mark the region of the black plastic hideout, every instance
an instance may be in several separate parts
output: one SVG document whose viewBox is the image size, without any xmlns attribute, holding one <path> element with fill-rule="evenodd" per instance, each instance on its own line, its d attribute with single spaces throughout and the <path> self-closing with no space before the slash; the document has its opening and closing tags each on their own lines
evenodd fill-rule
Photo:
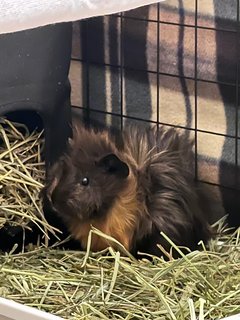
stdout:
<svg viewBox="0 0 240 320">
<path fill-rule="evenodd" d="M 0 117 L 18 111 L 33 111 L 39 114 L 43 122 L 45 133 L 45 155 L 47 164 L 52 163 L 61 153 L 64 148 L 66 140 L 70 133 L 69 125 L 70 115 L 70 88 L 68 77 L 71 55 L 72 23 L 64 23 L 8 34 L 0 35 Z"/>
<path fill-rule="evenodd" d="M 71 57 L 72 27 L 72 23 L 63 23 L 19 32 L 0 35 L 0 116 L 6 116 L 17 114 L 14 120 L 20 122 L 24 122 L 34 126 L 35 114 L 40 116 L 44 128 L 45 146 L 44 157 L 48 168 L 50 164 L 54 162 L 65 149 L 67 138 L 71 135 L 70 122 L 71 118 L 70 97 L 70 86 L 68 78 Z M 0 230 L 0 250 L 11 250 L 14 243 L 18 243 L 20 250 L 23 239 L 22 227 L 11 227 L 6 226 Z M 45 214 L 48 221 L 57 227 L 63 229 L 64 227 L 60 221 L 52 213 L 46 212 Z M 34 242 L 38 232 L 35 230 L 35 226 L 32 226 L 33 231 L 26 234 L 25 239 L 25 243 Z"/>
</svg>

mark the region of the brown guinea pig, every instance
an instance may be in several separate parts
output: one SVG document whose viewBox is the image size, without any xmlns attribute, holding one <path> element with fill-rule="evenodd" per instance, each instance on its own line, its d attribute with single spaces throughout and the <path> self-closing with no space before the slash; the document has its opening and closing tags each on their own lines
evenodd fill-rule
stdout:
<svg viewBox="0 0 240 320">
<path fill-rule="evenodd" d="M 151 127 L 145 129 L 135 126 L 130 126 L 117 134 L 113 135 L 110 131 L 85 128 L 82 124 L 74 124 L 73 137 L 69 142 L 68 151 L 50 169 L 47 181 L 43 192 L 54 210 L 61 218 L 75 239 L 79 241 L 83 249 L 86 249 L 89 230 L 93 226 L 122 243 L 126 249 L 135 254 L 138 250 L 157 255 L 162 254 L 156 244 L 162 244 L 167 251 L 170 247 L 160 234 L 161 230 L 177 245 L 195 249 L 200 240 L 207 241 L 211 236 L 211 231 L 207 218 L 210 208 L 211 201 L 206 193 L 194 178 L 194 163 L 193 142 L 174 128 L 170 129 Z M 94 235 L 92 239 L 91 250 L 96 251 L 106 248 L 109 244 L 105 239 Z"/>
</svg>

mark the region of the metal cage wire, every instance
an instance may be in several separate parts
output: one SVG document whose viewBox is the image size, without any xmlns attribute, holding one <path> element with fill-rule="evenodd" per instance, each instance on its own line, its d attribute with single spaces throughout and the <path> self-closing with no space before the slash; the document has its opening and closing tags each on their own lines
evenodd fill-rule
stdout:
<svg viewBox="0 0 240 320">
<path fill-rule="evenodd" d="M 146 19 L 133 15 L 122 13 L 111 15 L 120 21 L 120 56 L 119 63 L 113 64 L 106 62 L 102 62 L 90 60 L 87 56 L 78 58 L 74 57 L 71 60 L 81 62 L 84 66 L 84 82 L 85 94 L 84 106 L 76 106 L 84 111 L 85 120 L 89 122 L 91 112 L 108 115 L 120 118 L 121 128 L 123 127 L 124 119 L 128 119 L 135 120 L 146 123 L 152 123 L 176 127 L 194 132 L 195 146 L 195 175 L 198 180 L 198 134 L 202 133 L 234 139 L 235 151 L 235 166 L 238 167 L 238 158 L 240 137 L 239 136 L 238 114 L 239 102 L 239 59 L 237 56 L 235 83 L 219 79 L 215 80 L 201 78 L 198 73 L 198 46 L 199 30 L 207 30 L 217 32 L 223 32 L 228 34 L 232 34 L 237 38 L 236 51 L 240 52 L 240 25 L 239 20 L 240 0 L 235 0 L 237 13 L 235 28 L 214 27 L 201 25 L 198 24 L 199 16 L 199 0 L 194 0 L 195 4 L 194 25 L 185 22 L 184 15 L 180 15 L 179 22 L 167 21 L 161 20 L 161 4 L 157 3 L 157 14 L 156 19 Z M 235 92 L 235 134 L 224 133 L 206 130 L 198 127 L 198 101 L 199 95 L 198 88 L 200 83 L 224 85 L 234 88 Z M 161 82 L 161 76 L 165 76 L 182 79 L 186 81 L 190 80 L 194 82 L 194 127 L 183 126 L 165 122 L 161 120 L 160 105 L 161 96 L 159 90 Z M 181 65 L 179 67 L 179 74 L 174 74 L 160 71 L 160 33 L 162 25 L 169 26 L 176 26 L 180 27 L 179 32 L 183 32 L 183 28 L 188 28 L 194 31 L 194 76 L 185 75 Z M 148 70 L 137 67 L 124 64 L 123 57 L 124 44 L 123 27 L 124 20 L 141 21 L 148 23 L 152 23 L 157 25 L 156 62 L 157 70 Z M 156 75 L 157 95 L 157 113 L 156 120 L 148 119 L 124 114 L 123 109 L 123 99 L 124 71 L 129 70 L 133 72 L 145 72 Z M 104 110 L 100 110 L 91 106 L 89 97 L 91 84 L 89 72 L 90 66 L 108 67 L 118 69 L 120 78 L 120 113 L 111 112 Z M 80 22 L 85 29 L 87 35 L 88 31 L 89 20 Z M 91 41 L 91 37 L 85 37 L 82 45 L 88 47 L 89 41 Z M 183 55 L 182 48 L 179 48 L 179 56 Z M 215 185 L 220 185 L 207 181 L 203 181 Z"/>
</svg>

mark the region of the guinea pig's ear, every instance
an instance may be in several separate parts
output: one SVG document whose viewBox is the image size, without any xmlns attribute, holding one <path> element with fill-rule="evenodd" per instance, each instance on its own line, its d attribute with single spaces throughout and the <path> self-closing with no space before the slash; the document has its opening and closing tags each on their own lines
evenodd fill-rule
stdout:
<svg viewBox="0 0 240 320">
<path fill-rule="evenodd" d="M 127 178 L 129 174 L 129 168 L 127 164 L 119 159 L 115 154 L 109 154 L 101 158 L 97 163 L 97 165 L 104 168 L 108 173 L 114 174 L 122 178 Z"/>
</svg>

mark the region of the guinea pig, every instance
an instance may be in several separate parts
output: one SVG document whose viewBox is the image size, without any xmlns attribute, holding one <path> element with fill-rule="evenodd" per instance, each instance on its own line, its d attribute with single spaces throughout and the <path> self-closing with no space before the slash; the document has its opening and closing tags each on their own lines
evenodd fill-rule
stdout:
<svg viewBox="0 0 240 320">
<path fill-rule="evenodd" d="M 135 255 L 139 250 L 149 254 L 160 255 L 159 244 L 169 251 L 170 246 L 160 233 L 162 231 L 178 246 L 183 246 L 192 249 L 197 248 L 199 241 L 207 242 L 213 234 L 208 220 L 211 198 L 194 178 L 194 162 L 193 141 L 174 128 L 157 127 L 141 128 L 137 126 L 127 126 L 123 131 L 114 134 L 106 129 L 100 130 L 86 127 L 80 123 L 75 123 L 73 130 L 73 136 L 69 141 L 67 152 L 50 168 L 43 192 L 45 200 L 49 202 L 52 208 L 60 217 L 73 237 L 80 242 L 82 249 L 86 249 L 89 232 L 92 226 L 119 241 L 130 252 Z M 92 238 L 91 251 L 99 251 L 109 246 L 109 242 L 105 239 L 94 234 Z"/>
</svg>

